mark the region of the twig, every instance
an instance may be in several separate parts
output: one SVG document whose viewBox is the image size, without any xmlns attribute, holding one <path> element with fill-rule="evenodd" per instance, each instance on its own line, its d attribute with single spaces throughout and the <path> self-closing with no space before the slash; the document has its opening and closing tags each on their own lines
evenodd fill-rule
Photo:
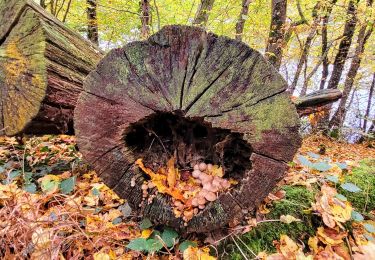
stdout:
<svg viewBox="0 0 375 260">
<path fill-rule="evenodd" d="M 246 247 L 248 251 L 252 253 L 256 258 L 258 258 L 254 251 L 238 236 L 235 237 Z"/>
<path fill-rule="evenodd" d="M 237 243 L 233 236 L 231 236 L 232 239 L 235 244 L 239 250 L 241 254 L 244 258 L 245 260 L 249 260 L 249 259 L 244 253 L 241 248 Z"/>
<path fill-rule="evenodd" d="M 352 249 L 347 236 L 345 238 L 347 245 L 349 249 L 350 258 L 353 259 L 354 259 L 353 256 Z"/>
<path fill-rule="evenodd" d="M 160 137 L 152 130 L 145 127 L 144 127 L 147 131 L 155 136 L 158 140 L 162 146 L 166 154 L 167 153 L 169 156 L 170 154 L 165 147 Z"/>
</svg>

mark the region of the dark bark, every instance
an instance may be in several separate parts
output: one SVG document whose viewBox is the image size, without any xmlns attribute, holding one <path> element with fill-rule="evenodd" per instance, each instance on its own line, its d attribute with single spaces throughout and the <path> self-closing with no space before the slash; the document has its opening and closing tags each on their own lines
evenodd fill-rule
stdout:
<svg viewBox="0 0 375 260">
<path fill-rule="evenodd" d="M 367 130 L 367 125 L 368 119 L 370 116 L 370 111 L 372 103 L 372 99 L 375 86 L 375 72 L 373 75 L 373 79 L 370 88 L 369 93 L 367 106 L 365 115 L 363 127 L 363 131 L 366 132 Z"/>
<path fill-rule="evenodd" d="M 150 0 L 141 0 L 140 4 L 141 10 L 141 17 L 140 15 L 141 23 L 141 37 L 142 39 L 146 39 L 150 34 Z"/>
<path fill-rule="evenodd" d="M 328 52 L 328 37 L 327 32 L 328 34 L 327 27 L 330 15 L 332 11 L 333 6 L 336 4 L 337 0 L 332 0 L 332 2 L 327 8 L 327 9 L 323 11 L 325 12 L 322 18 L 322 27 L 321 31 L 322 45 L 322 56 L 326 53 Z M 325 84 L 329 73 L 328 68 L 329 64 L 328 55 L 325 55 L 322 64 L 322 76 L 320 84 L 320 89 L 324 89 Z"/>
<path fill-rule="evenodd" d="M 267 42 L 266 51 L 265 55 L 268 60 L 278 71 L 281 65 L 282 55 L 284 42 L 285 28 L 286 15 L 287 7 L 287 0 L 272 0 L 272 10 L 271 23 L 268 41 Z"/>
<path fill-rule="evenodd" d="M 333 64 L 333 68 L 330 79 L 328 85 L 327 89 L 333 89 L 337 88 L 340 80 L 347 57 L 351 44 L 357 22 L 357 5 L 359 0 L 350 0 L 348 5 L 347 12 L 347 18 L 345 24 L 342 40 L 340 42 L 338 51 L 336 55 L 335 60 Z"/>
<path fill-rule="evenodd" d="M 215 0 L 200 0 L 200 3 L 197 10 L 193 23 L 193 25 L 197 26 L 206 27 L 208 20 L 209 14 L 213 7 Z"/>
<path fill-rule="evenodd" d="M 11 0 L 6 2 L 0 2 L 0 62 L 0 83 L 2 107 L 1 111 L 2 116 L 1 127 L 6 135 L 15 135 L 20 133 L 51 134 L 72 132 L 73 120 L 73 110 L 82 87 L 82 81 L 94 67 L 102 55 L 94 46 L 79 35 L 66 27 L 58 20 L 32 1 Z"/>
<path fill-rule="evenodd" d="M 139 213 L 156 223 L 170 226 L 183 232 L 207 232 L 226 226 L 231 220 L 243 218 L 243 210 L 253 210 L 272 189 L 284 174 L 287 167 L 286 163 L 292 159 L 300 144 L 300 138 L 298 134 L 299 118 L 286 90 L 287 84 L 280 74 L 258 53 L 242 42 L 208 33 L 198 27 L 176 26 L 167 26 L 146 41 L 129 43 L 124 48 L 112 50 L 87 77 L 75 111 L 75 127 L 79 147 L 85 159 L 91 163 L 105 183 L 129 202 L 135 212 Z M 145 165 L 154 169 L 159 165 L 165 165 L 171 154 L 176 154 L 178 165 L 189 166 L 193 158 L 203 158 L 223 166 L 226 176 L 231 176 L 240 182 L 233 189 L 220 194 L 218 200 L 210 203 L 185 226 L 181 218 L 175 218 L 170 204 L 171 197 L 161 193 L 149 203 L 142 203 L 141 185 L 146 177 L 134 164 L 136 159 L 143 158 Z M 132 178 L 137 183 L 131 187 Z"/>
<path fill-rule="evenodd" d="M 373 25 L 370 25 L 370 29 L 369 27 L 367 31 L 367 23 L 362 25 L 359 31 L 357 39 L 357 45 L 351 63 L 348 73 L 347 73 L 344 85 L 343 96 L 341 100 L 337 110 L 331 120 L 329 126 L 335 128 L 340 127 L 343 125 L 346 106 L 346 103 L 353 86 L 355 78 L 360 67 L 362 57 L 365 47 L 367 41 L 371 35 L 373 30 Z M 372 4 L 372 0 L 367 3 L 369 8 Z"/>
<path fill-rule="evenodd" d="M 236 39 L 241 41 L 244 29 L 244 27 L 246 20 L 246 16 L 248 15 L 249 7 L 251 0 L 242 0 L 242 6 L 240 14 L 236 24 L 235 30 L 236 28 L 236 33 L 235 37 Z"/>
<path fill-rule="evenodd" d="M 87 8 L 87 36 L 89 40 L 93 43 L 97 45 L 99 44 L 98 28 L 97 11 L 97 0 L 86 0 Z"/>
</svg>

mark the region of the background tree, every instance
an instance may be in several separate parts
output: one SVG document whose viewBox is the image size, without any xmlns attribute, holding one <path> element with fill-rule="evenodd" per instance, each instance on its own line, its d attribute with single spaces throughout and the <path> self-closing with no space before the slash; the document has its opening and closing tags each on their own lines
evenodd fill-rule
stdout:
<svg viewBox="0 0 375 260">
<path fill-rule="evenodd" d="M 211 11 L 214 4 L 215 0 L 201 0 L 196 13 L 193 23 L 193 25 L 199 26 L 206 27 L 210 11 Z"/>
<path fill-rule="evenodd" d="M 141 37 L 142 39 L 146 39 L 149 36 L 150 32 L 150 1 L 148 0 L 141 0 L 140 3 L 141 13 L 140 17 L 141 21 Z"/>
<path fill-rule="evenodd" d="M 99 44 L 98 29 L 97 10 L 97 1 L 95 0 L 87 0 L 87 36 L 90 41 L 97 45 Z"/>
<path fill-rule="evenodd" d="M 236 33 L 235 38 L 238 40 L 242 40 L 242 36 L 244 28 L 245 21 L 246 21 L 249 9 L 249 6 L 251 2 L 251 0 L 243 0 L 242 2 L 242 6 L 241 10 L 235 29 L 236 29 Z"/>
<path fill-rule="evenodd" d="M 283 51 L 284 35 L 285 31 L 285 27 L 287 7 L 287 0 L 272 0 L 272 10 L 270 30 L 265 53 L 266 57 L 271 64 L 273 64 L 276 69 L 279 70 L 281 63 Z"/>
</svg>

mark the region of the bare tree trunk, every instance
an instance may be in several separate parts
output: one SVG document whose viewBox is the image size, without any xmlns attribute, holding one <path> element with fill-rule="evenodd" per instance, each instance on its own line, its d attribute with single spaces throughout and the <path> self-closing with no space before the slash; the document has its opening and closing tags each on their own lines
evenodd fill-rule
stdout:
<svg viewBox="0 0 375 260">
<path fill-rule="evenodd" d="M 97 10 L 97 1 L 95 0 L 86 0 L 87 6 L 87 36 L 90 41 L 95 44 L 98 45 L 99 41 L 98 32 Z"/>
<path fill-rule="evenodd" d="M 346 101 L 347 101 L 349 94 L 353 86 L 355 78 L 359 69 L 361 62 L 362 55 L 364 51 L 366 43 L 372 33 L 373 29 L 373 25 L 372 24 L 366 33 L 367 24 L 363 24 L 360 29 L 357 40 L 357 44 L 354 55 L 353 59 L 352 59 L 350 67 L 345 80 L 344 86 L 343 97 L 341 98 L 339 106 L 332 119 L 329 126 L 332 127 L 338 127 L 342 126 L 344 119 Z M 371 7 L 372 3 L 372 0 L 368 0 L 368 7 Z"/>
<path fill-rule="evenodd" d="M 347 14 L 347 18 L 344 29 L 343 37 L 341 41 L 340 41 L 338 53 L 336 55 L 335 60 L 333 66 L 333 70 L 327 88 L 332 89 L 337 88 L 342 74 L 345 63 L 349 50 L 355 30 L 356 22 L 357 24 L 357 15 L 356 15 L 358 0 L 350 0 L 348 5 Z"/>
<path fill-rule="evenodd" d="M 266 48 L 266 51 L 265 55 L 267 60 L 278 70 L 279 70 L 281 64 L 284 39 L 285 29 L 286 14 L 287 8 L 287 0 L 272 0 L 272 12 L 270 29 L 269 36 Z"/>
<path fill-rule="evenodd" d="M 141 17 L 140 15 L 141 23 L 141 37 L 142 39 L 146 39 L 150 34 L 150 0 L 141 0 L 140 4 L 141 10 Z"/>
<path fill-rule="evenodd" d="M 67 8 L 66 8 L 62 21 L 64 24 L 66 21 L 67 16 L 70 10 L 72 0 L 69 0 L 68 5 L 67 3 Z"/>
<path fill-rule="evenodd" d="M 46 6 L 46 1 L 45 0 L 41 0 L 40 2 L 40 6 L 45 9 L 46 9 L 47 5 Z"/>
<path fill-rule="evenodd" d="M 250 4 L 252 0 L 242 0 L 242 6 L 241 10 L 235 29 L 236 29 L 236 33 L 235 37 L 236 39 L 241 41 L 243 33 L 245 21 L 246 21 L 246 17 L 248 14 L 249 8 L 249 4 Z"/>
<path fill-rule="evenodd" d="M 295 90 L 303 65 L 307 62 L 307 58 L 312 42 L 312 41 L 316 34 L 317 27 L 319 23 L 320 17 L 321 16 L 317 15 L 317 11 L 319 8 L 319 2 L 314 6 L 313 13 L 314 19 L 309 31 L 309 33 L 307 37 L 298 63 L 296 72 L 291 85 L 289 91 L 292 95 Z M 304 92 L 306 93 L 306 89 Z"/>
<path fill-rule="evenodd" d="M 327 30 L 327 26 L 331 12 L 332 12 L 333 5 L 338 1 L 336 0 L 332 0 L 332 2 L 327 8 L 323 17 L 322 18 L 322 33 L 321 31 L 322 39 L 322 52 L 321 50 L 322 55 L 328 51 L 328 41 Z M 325 84 L 329 73 L 328 68 L 329 64 L 328 55 L 326 55 L 323 60 L 322 65 L 322 76 L 320 84 L 320 89 L 324 89 Z"/>
<path fill-rule="evenodd" d="M 193 25 L 197 26 L 206 27 L 208 21 L 209 13 L 212 9 L 215 0 L 201 0 L 196 13 L 193 23 Z"/>
<path fill-rule="evenodd" d="M 373 93 L 375 85 L 375 72 L 373 75 L 373 78 L 369 93 L 368 102 L 365 116 L 364 121 L 363 127 L 363 131 L 366 132 L 367 124 L 368 119 L 370 115 L 370 111 L 372 102 Z"/>
</svg>

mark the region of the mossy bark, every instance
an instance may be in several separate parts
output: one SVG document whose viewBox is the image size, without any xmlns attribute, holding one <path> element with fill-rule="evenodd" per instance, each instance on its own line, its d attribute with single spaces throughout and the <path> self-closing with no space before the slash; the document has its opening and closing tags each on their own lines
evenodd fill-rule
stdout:
<svg viewBox="0 0 375 260">
<path fill-rule="evenodd" d="M 287 84 L 278 72 L 256 51 L 241 42 L 209 33 L 200 28 L 184 26 L 167 26 L 145 41 L 129 43 L 123 48 L 112 50 L 87 77 L 75 111 L 75 123 L 78 145 L 85 159 L 92 164 L 105 183 L 122 197 L 127 199 L 133 209 L 156 223 L 169 225 L 184 232 L 208 232 L 225 226 L 230 222 L 242 219 L 244 213 L 255 208 L 283 176 L 287 167 L 286 163 L 292 159 L 300 144 L 300 138 L 298 133 L 299 119 L 296 109 L 285 91 Z M 206 155 L 212 163 L 219 164 L 232 156 L 232 169 L 224 163 L 224 170 L 236 176 L 240 183 L 227 192 L 221 193 L 216 201 L 211 203 L 184 226 L 182 219 L 175 217 L 170 204 L 170 198 L 160 193 L 151 203 L 141 207 L 142 195 L 141 185 L 145 179 L 145 175 L 133 164 L 141 156 L 148 167 L 166 164 L 163 148 L 171 153 L 176 147 L 179 152 L 183 149 L 193 157 L 195 151 L 207 151 Z M 192 140 L 188 127 L 175 127 L 185 119 L 190 121 L 201 122 L 208 130 L 201 142 Z M 159 137 L 166 145 L 162 147 L 144 134 L 133 134 L 142 125 L 155 126 Z M 175 123 L 166 124 L 159 120 L 151 123 L 151 119 L 156 117 L 163 118 L 164 113 L 176 118 Z M 236 152 L 242 149 L 248 152 L 244 162 Z M 222 152 L 216 152 L 205 144 L 210 144 L 218 149 L 222 146 Z M 238 142 L 228 142 L 232 138 L 240 138 Z M 209 139 L 218 143 L 205 142 Z M 175 133 L 180 139 L 174 139 Z M 128 142 L 133 138 L 132 145 Z M 163 132 L 160 128 L 169 130 Z"/>
<path fill-rule="evenodd" d="M 92 70 L 103 55 L 97 48 L 69 29 L 56 19 L 45 11 L 32 1 L 23 0 L 0 1 L 0 84 L 2 105 L 1 109 L 2 115 L 2 132 L 8 135 L 14 135 L 22 133 L 43 134 L 62 133 L 73 132 L 73 112 L 78 96 L 82 89 L 82 83 L 87 74 Z"/>
</svg>

